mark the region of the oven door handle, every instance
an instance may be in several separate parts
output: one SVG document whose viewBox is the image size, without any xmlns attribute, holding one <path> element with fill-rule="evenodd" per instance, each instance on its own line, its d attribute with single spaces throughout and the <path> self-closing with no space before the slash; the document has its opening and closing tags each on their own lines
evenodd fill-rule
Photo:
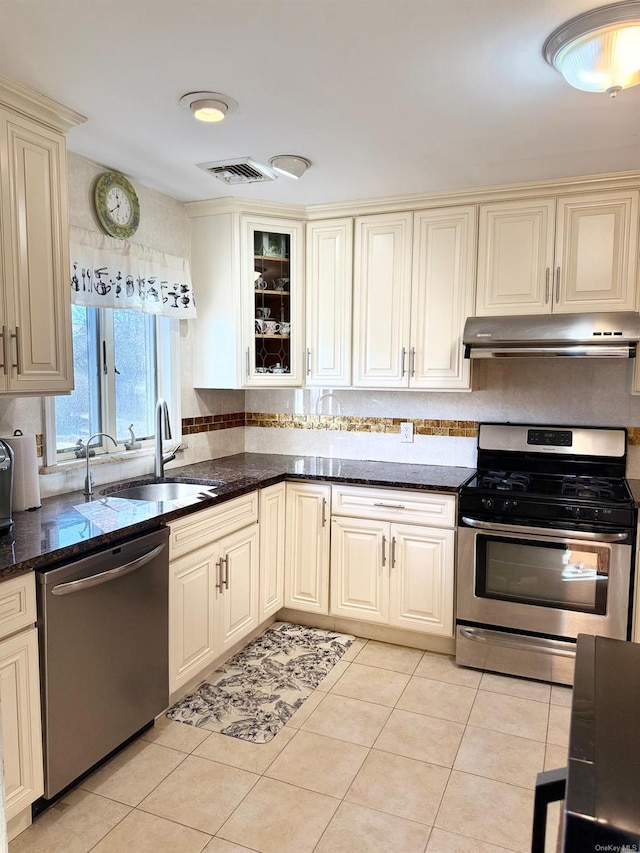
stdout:
<svg viewBox="0 0 640 853">
<path fill-rule="evenodd" d="M 622 531 L 606 533 L 598 533 L 585 531 L 551 528 L 547 531 L 542 528 L 533 526 L 503 524 L 479 520 L 463 516 L 462 519 L 463 523 L 470 527 L 509 533 L 535 535 L 546 538 L 557 537 L 566 537 L 573 540 L 582 540 L 612 543 L 627 539 L 629 535 L 628 531 Z"/>
</svg>

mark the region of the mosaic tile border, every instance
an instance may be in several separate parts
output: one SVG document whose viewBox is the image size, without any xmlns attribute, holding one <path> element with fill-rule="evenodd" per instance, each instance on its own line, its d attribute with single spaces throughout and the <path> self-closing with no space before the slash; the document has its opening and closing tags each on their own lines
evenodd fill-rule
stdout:
<svg viewBox="0 0 640 853">
<path fill-rule="evenodd" d="M 640 427 L 627 427 L 627 442 L 628 446 L 636 446 L 640 445 Z"/>
<path fill-rule="evenodd" d="M 383 434 L 399 434 L 400 423 L 410 420 L 413 424 L 415 434 L 422 435 L 460 437 L 477 437 L 478 422 L 472 421 L 367 417 L 353 416 L 274 413 L 257 413 L 247 412 L 183 419 L 183 435 L 244 426 L 285 429 L 307 429 L 333 431 L 361 432 Z"/>
<path fill-rule="evenodd" d="M 415 435 L 477 438 L 479 422 L 466 420 L 391 418 L 356 416 L 239 412 L 235 413 L 182 419 L 183 435 L 247 426 L 282 429 L 304 429 L 392 434 L 399 433 L 401 422 L 413 422 Z M 628 446 L 640 446 L 640 426 L 628 428 Z"/>
<path fill-rule="evenodd" d="M 246 426 L 246 414 L 242 412 L 216 415 L 200 416 L 193 418 L 182 418 L 182 432 L 183 436 L 205 432 Z"/>
<path fill-rule="evenodd" d="M 302 429 L 326 430 L 383 434 L 399 434 L 401 422 L 413 422 L 415 435 L 461 437 L 477 437 L 478 422 L 470 421 L 367 417 L 332 415 L 303 415 L 275 413 L 248 413 L 246 415 L 246 426 L 252 426 L 287 429 L 293 428 Z"/>
</svg>

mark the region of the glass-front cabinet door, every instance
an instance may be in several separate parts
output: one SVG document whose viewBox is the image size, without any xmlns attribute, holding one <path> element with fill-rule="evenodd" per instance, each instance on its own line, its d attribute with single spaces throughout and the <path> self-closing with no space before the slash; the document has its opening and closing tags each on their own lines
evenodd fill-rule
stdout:
<svg viewBox="0 0 640 853">
<path fill-rule="evenodd" d="M 245 384 L 249 386 L 293 386 L 302 384 L 302 356 L 303 236 L 303 224 L 281 220 L 244 217 L 242 233 L 243 280 L 246 371 Z"/>
</svg>

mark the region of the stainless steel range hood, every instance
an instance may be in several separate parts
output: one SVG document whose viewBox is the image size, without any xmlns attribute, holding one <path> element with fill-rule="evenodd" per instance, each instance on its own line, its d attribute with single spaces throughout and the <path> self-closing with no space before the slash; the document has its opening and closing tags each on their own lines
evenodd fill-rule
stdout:
<svg viewBox="0 0 640 853">
<path fill-rule="evenodd" d="M 604 357 L 635 358 L 637 344 L 640 339 L 640 315 L 635 312 L 600 312 L 594 313 L 484 317 L 471 317 L 466 320 L 463 336 L 466 358 L 553 357 Z"/>
</svg>

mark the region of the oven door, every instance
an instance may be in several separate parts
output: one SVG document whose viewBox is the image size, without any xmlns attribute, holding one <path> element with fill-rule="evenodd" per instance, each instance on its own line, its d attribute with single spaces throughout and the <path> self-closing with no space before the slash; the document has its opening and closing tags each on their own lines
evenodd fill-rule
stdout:
<svg viewBox="0 0 640 853">
<path fill-rule="evenodd" d="M 461 519 L 458 538 L 457 620 L 575 640 L 580 632 L 625 639 L 627 634 L 632 546 L 629 542 L 631 534 L 626 531 L 601 533 L 582 531 L 561 531 L 516 525 L 499 524 L 466 518 Z"/>
</svg>

